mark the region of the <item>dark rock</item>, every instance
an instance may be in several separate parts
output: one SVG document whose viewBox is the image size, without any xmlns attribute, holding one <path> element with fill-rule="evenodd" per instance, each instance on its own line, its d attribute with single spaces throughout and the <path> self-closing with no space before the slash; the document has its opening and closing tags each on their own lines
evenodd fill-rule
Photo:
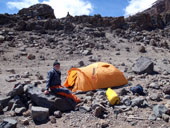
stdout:
<svg viewBox="0 0 170 128">
<path fill-rule="evenodd" d="M 3 113 L 3 107 L 0 103 L 0 113 Z"/>
<path fill-rule="evenodd" d="M 61 111 L 56 111 L 55 110 L 54 115 L 56 118 L 61 118 L 62 116 L 62 115 Z"/>
<path fill-rule="evenodd" d="M 137 64 L 134 64 L 132 69 L 135 73 L 140 74 L 145 74 L 143 73 L 152 74 L 154 73 L 154 65 L 152 61 L 150 61 L 152 60 L 146 57 L 142 57 L 138 59 L 136 63 Z"/>
<path fill-rule="evenodd" d="M 30 119 L 26 118 L 20 122 L 24 125 L 29 125 L 29 120 Z"/>
<path fill-rule="evenodd" d="M 95 108 L 94 115 L 95 117 L 99 117 L 103 116 L 103 108 L 99 106 Z"/>
<path fill-rule="evenodd" d="M 51 18 L 53 19 L 55 18 L 54 14 L 54 10 L 48 5 L 44 4 L 38 4 L 34 5 L 28 8 L 21 9 L 18 13 L 19 15 L 25 17 L 30 18 L 45 19 Z"/>
<path fill-rule="evenodd" d="M 13 97 L 18 95 L 22 95 L 24 92 L 24 86 L 20 84 L 21 85 L 18 85 L 15 87 L 14 88 L 11 92 L 8 93 L 8 96 Z"/>
<path fill-rule="evenodd" d="M 26 57 L 30 60 L 33 60 L 37 57 L 35 55 L 31 54 L 30 54 Z"/>
<path fill-rule="evenodd" d="M 170 86 L 167 86 L 163 88 L 163 92 L 166 94 L 170 95 Z"/>
<path fill-rule="evenodd" d="M 146 52 L 146 50 L 144 46 L 140 46 L 139 48 L 139 52 L 144 53 Z"/>
<path fill-rule="evenodd" d="M 32 112 L 32 118 L 34 121 L 43 122 L 47 121 L 47 120 L 49 117 L 49 109 L 48 108 L 38 107 L 32 106 L 31 110 Z"/>
<path fill-rule="evenodd" d="M 3 108 L 6 108 L 4 107 L 8 106 L 8 102 L 9 102 L 11 98 L 8 96 L 6 96 L 0 95 L 0 103 Z"/>
<path fill-rule="evenodd" d="M 122 96 L 126 95 L 130 92 L 126 89 L 124 88 L 120 90 L 119 95 Z"/>
<path fill-rule="evenodd" d="M 17 126 L 17 121 L 13 119 L 9 118 L 5 118 L 1 124 L 0 125 L 1 128 L 16 128 Z"/>
<path fill-rule="evenodd" d="M 84 62 L 85 61 L 79 61 L 79 66 L 81 67 L 85 65 Z"/>
<path fill-rule="evenodd" d="M 165 114 L 162 114 L 162 118 L 165 122 L 169 122 L 169 116 Z"/>
<path fill-rule="evenodd" d="M 8 110 L 15 110 L 16 108 L 20 108 L 24 107 L 24 105 L 21 100 L 19 96 L 16 96 L 8 102 Z"/>
<path fill-rule="evenodd" d="M 163 117 L 161 116 L 167 112 L 167 108 L 163 105 L 156 105 L 153 107 L 153 111 L 156 117 Z"/>
<path fill-rule="evenodd" d="M 55 110 L 66 111 L 72 110 L 74 109 L 76 104 L 70 99 L 60 96 L 56 95 L 58 96 L 52 94 L 48 95 L 46 95 L 42 92 L 40 88 L 36 87 L 35 87 L 32 85 L 27 85 L 27 94 L 35 104 L 42 107 L 49 108 L 49 111 L 52 112 L 57 111 Z"/>
</svg>

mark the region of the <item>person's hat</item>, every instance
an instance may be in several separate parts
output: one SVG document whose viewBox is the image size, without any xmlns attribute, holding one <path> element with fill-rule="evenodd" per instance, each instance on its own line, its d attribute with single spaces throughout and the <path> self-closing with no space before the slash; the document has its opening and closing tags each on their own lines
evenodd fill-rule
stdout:
<svg viewBox="0 0 170 128">
<path fill-rule="evenodd" d="M 53 64 L 53 66 L 59 65 L 61 64 L 57 61 L 56 60 Z"/>
</svg>

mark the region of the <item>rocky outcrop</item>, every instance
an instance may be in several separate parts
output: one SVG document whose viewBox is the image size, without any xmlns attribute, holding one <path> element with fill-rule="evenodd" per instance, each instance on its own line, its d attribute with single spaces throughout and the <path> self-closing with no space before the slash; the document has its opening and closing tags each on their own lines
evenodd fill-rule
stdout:
<svg viewBox="0 0 170 128">
<path fill-rule="evenodd" d="M 28 8 L 21 9 L 18 13 L 19 15 L 23 17 L 28 19 L 33 18 L 35 18 L 39 20 L 44 19 L 49 19 L 47 18 L 55 19 L 54 10 L 49 5 L 43 4 L 38 4 L 34 5 Z"/>
</svg>

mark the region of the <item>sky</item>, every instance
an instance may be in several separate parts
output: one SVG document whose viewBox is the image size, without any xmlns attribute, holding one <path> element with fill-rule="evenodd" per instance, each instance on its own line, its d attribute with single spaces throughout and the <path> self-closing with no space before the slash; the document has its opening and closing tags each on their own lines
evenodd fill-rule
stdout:
<svg viewBox="0 0 170 128">
<path fill-rule="evenodd" d="M 114 17 L 121 16 L 128 16 L 133 15 L 146 9 L 152 6 L 156 1 L 157 0 L 0 0 L 0 13 L 6 13 L 13 14 L 17 13 L 20 9 L 29 7 L 30 6 L 38 3 L 42 3 L 50 5 L 54 10 L 54 11 L 56 18 L 61 18 L 66 16 L 68 11 L 72 16 L 81 15 L 89 15 L 100 14 L 103 16 L 110 16 Z"/>
</svg>

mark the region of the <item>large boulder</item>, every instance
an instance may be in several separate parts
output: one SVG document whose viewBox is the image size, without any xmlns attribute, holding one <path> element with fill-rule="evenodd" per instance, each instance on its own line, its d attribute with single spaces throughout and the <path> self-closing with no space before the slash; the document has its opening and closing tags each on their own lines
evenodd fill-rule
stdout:
<svg viewBox="0 0 170 128">
<path fill-rule="evenodd" d="M 47 121 L 49 117 L 49 109 L 47 108 L 40 107 L 32 106 L 31 110 L 32 112 L 32 117 L 34 121 L 43 122 Z"/>
<path fill-rule="evenodd" d="M 34 5 L 28 8 L 21 9 L 18 13 L 19 15 L 24 17 L 31 18 L 43 19 L 47 19 L 49 18 L 53 19 L 55 18 L 54 11 L 49 5 L 43 4 L 38 4 Z"/>
<path fill-rule="evenodd" d="M 0 128 L 16 128 L 17 126 L 17 121 L 13 119 L 9 118 L 5 118 L 1 124 L 0 123 Z"/>
<path fill-rule="evenodd" d="M 41 89 L 32 85 L 26 85 L 27 87 L 27 92 L 26 90 L 27 95 L 31 98 L 32 102 L 33 102 L 38 106 L 42 107 L 49 108 L 49 111 L 52 112 L 56 111 L 57 110 L 64 111 L 68 111 L 74 109 L 74 108 L 76 104 L 70 99 L 57 95 L 52 94 L 46 95 L 41 91 Z"/>
<path fill-rule="evenodd" d="M 136 64 L 133 65 L 132 69 L 135 73 L 140 74 L 145 74 L 143 73 L 152 74 L 154 73 L 154 63 L 152 62 L 150 58 L 145 57 L 141 57 L 137 60 Z"/>
<path fill-rule="evenodd" d="M 8 102 L 9 102 L 11 98 L 8 96 L 0 95 L 0 103 L 3 108 L 6 108 L 4 107 L 8 106 Z"/>
</svg>

